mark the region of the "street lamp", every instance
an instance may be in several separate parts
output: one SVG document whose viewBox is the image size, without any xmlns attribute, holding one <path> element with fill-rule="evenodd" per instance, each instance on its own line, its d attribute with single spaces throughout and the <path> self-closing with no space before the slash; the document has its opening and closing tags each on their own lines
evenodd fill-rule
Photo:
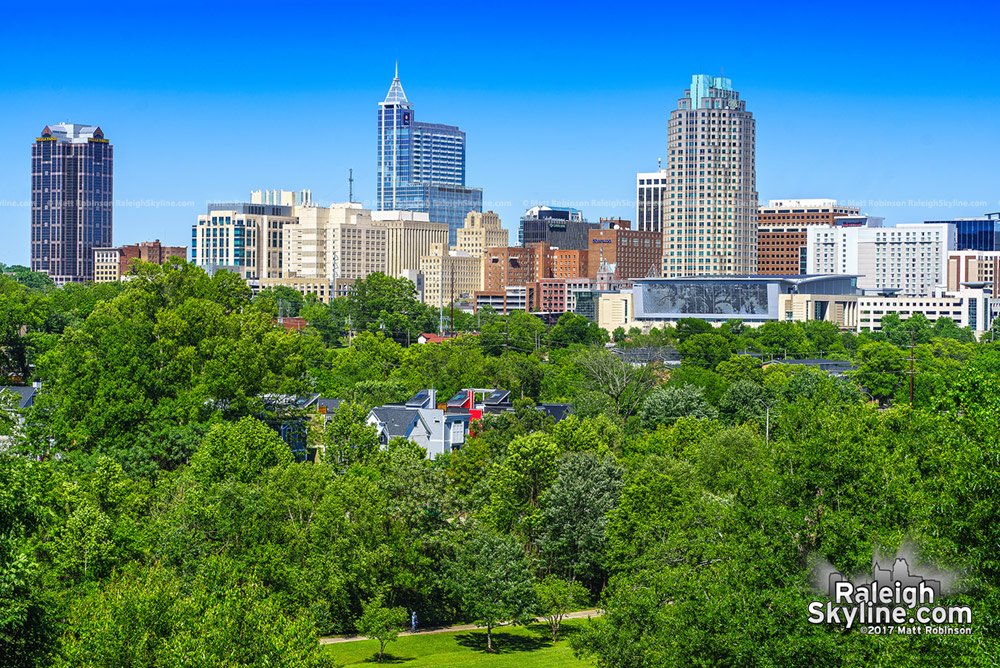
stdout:
<svg viewBox="0 0 1000 668">
<path fill-rule="evenodd" d="M 769 414 L 771 407 L 774 403 L 770 404 L 765 403 L 762 399 L 758 398 L 756 400 L 764 406 L 766 410 L 766 445 L 769 446 Z"/>
</svg>

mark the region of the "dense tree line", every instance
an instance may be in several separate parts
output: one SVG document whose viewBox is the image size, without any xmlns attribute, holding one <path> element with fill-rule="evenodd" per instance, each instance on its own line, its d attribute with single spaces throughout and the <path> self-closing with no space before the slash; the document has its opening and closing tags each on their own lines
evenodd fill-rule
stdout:
<svg viewBox="0 0 1000 668">
<path fill-rule="evenodd" d="M 319 666 L 328 663 L 317 641 L 322 634 L 359 632 L 379 639 L 382 651 L 414 609 L 424 625 L 472 621 L 491 631 L 499 625 L 545 616 L 556 638 L 563 613 L 574 607 L 599 606 L 606 612 L 571 639 L 578 653 L 604 666 L 990 665 L 997 657 L 997 545 L 1000 349 L 947 321 L 886 319 L 883 333 L 854 335 L 824 323 L 713 326 L 695 319 L 649 333 L 614 331 L 613 343 L 587 320 L 568 313 L 550 326 L 530 314 L 457 314 L 453 329 L 464 333 L 444 343 L 414 345 L 418 333 L 435 329 L 441 314 L 416 302 L 411 284 L 375 274 L 329 306 L 280 288 L 253 296 L 237 277 L 176 262 L 162 267 L 140 264 L 125 283 L 55 287 L 25 269 L 0 274 L 0 363 L 5 376 L 43 382 L 35 406 L 17 421 L 9 404 L 0 410 L 0 664 L 16 666 Z M 974 608 L 974 637 L 878 637 L 806 623 L 810 568 L 820 558 L 849 573 L 867 569 L 874 552 L 894 552 L 905 539 L 919 544 L 921 560 L 961 573 L 965 585 L 954 601 Z M 381 447 L 365 421 L 368 406 L 399 401 L 428 386 L 445 397 L 464 387 L 502 387 L 515 396 L 515 411 L 482 419 L 464 448 L 433 461 L 407 440 Z M 308 391 L 346 400 L 328 420 L 292 412 L 281 417 L 311 420 L 310 442 L 320 447 L 315 462 L 299 463 L 273 427 L 272 398 Z M 857 369 L 838 376 L 783 361 L 814 357 L 851 360 Z M 646 347 L 678 352 L 680 365 L 637 362 L 629 353 Z M 557 423 L 534 408 L 537 401 L 570 402 L 574 414 Z M 284 314 L 306 317 L 311 326 L 291 334 L 272 322 Z"/>
</svg>

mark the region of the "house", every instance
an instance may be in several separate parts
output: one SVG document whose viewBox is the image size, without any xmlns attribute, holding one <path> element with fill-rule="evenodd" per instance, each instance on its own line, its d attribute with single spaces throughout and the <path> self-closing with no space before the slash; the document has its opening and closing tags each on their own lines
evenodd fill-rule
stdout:
<svg viewBox="0 0 1000 668">
<path fill-rule="evenodd" d="M 443 410 L 436 407 L 436 390 L 421 390 L 404 404 L 390 404 L 374 408 L 369 412 L 368 423 L 374 427 L 382 446 L 386 445 L 394 438 L 404 438 L 412 441 L 427 451 L 429 458 L 434 459 L 439 455 L 448 453 L 463 446 L 469 432 L 472 416 L 466 411 Z"/>
<path fill-rule="evenodd" d="M 0 394 L 5 393 L 15 394 L 17 403 L 16 410 L 23 410 L 31 407 L 37 395 L 38 385 L 32 386 L 0 386 Z"/>
<path fill-rule="evenodd" d="M 417 341 L 419 344 L 432 343 L 441 343 L 455 337 L 451 336 L 441 336 L 431 333 L 422 333 L 417 337 Z"/>
<path fill-rule="evenodd" d="M 763 364 L 763 368 L 767 368 L 773 364 L 783 364 L 791 366 L 804 366 L 818 369 L 827 373 L 835 377 L 839 377 L 858 369 L 848 360 L 835 360 L 815 358 L 811 359 L 787 359 L 783 360 L 775 359 Z"/>
<path fill-rule="evenodd" d="M 569 416 L 572 412 L 572 405 L 568 403 L 542 403 L 537 406 L 537 410 L 554 419 L 557 423 Z"/>
</svg>

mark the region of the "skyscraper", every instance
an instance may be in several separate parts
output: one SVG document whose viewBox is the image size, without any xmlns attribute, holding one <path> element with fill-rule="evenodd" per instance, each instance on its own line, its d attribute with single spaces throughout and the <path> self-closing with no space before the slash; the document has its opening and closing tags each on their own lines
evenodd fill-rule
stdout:
<svg viewBox="0 0 1000 668">
<path fill-rule="evenodd" d="M 449 244 L 454 245 L 467 212 L 482 212 L 482 190 L 465 186 L 466 145 L 465 133 L 455 126 L 416 122 L 412 105 L 407 99 L 400 82 L 398 68 L 385 100 L 379 103 L 378 118 L 378 141 L 377 210 L 408 210 L 428 213 L 431 222 L 447 223 L 449 227 Z"/>
<path fill-rule="evenodd" d="M 112 180 L 113 148 L 99 127 L 64 123 L 46 126 L 32 147 L 31 210 L 31 270 L 48 274 L 57 284 L 94 280 L 94 248 L 112 246 Z"/>
<path fill-rule="evenodd" d="M 753 274 L 757 272 L 757 194 L 755 182 L 755 121 L 728 79 L 695 74 L 691 87 L 678 102 L 678 108 L 671 112 L 668 134 L 669 201 L 664 215 L 663 276 L 667 278 L 698 275 Z"/>
</svg>

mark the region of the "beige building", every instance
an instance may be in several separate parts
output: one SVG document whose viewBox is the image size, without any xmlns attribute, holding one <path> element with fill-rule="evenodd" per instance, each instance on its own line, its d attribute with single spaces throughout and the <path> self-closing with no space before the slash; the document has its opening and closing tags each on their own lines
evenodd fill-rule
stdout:
<svg viewBox="0 0 1000 668">
<path fill-rule="evenodd" d="M 448 244 L 448 225 L 444 223 L 431 223 L 427 213 L 408 211 L 373 211 L 371 215 L 373 223 L 385 230 L 386 238 L 386 264 L 385 273 L 396 278 L 407 276 L 419 270 L 421 258 L 429 254 L 432 244 Z"/>
<path fill-rule="evenodd" d="M 667 278 L 707 275 L 752 275 L 757 273 L 757 211 L 758 197 L 755 178 L 755 121 L 729 79 L 695 74 L 692 84 L 671 114 L 668 131 L 668 158 L 663 166 L 670 180 L 663 205 L 663 258 L 662 277 Z"/>
<path fill-rule="evenodd" d="M 181 246 L 163 246 L 158 239 L 151 242 L 143 242 L 113 248 L 109 247 L 94 248 L 95 273 L 94 282 L 111 282 L 119 280 L 128 272 L 130 261 L 134 259 L 161 265 L 165 264 L 171 257 L 187 259 L 187 247 Z"/>
<path fill-rule="evenodd" d="M 328 304 L 333 296 L 331 280 L 323 278 L 309 278 L 292 277 L 288 278 L 268 279 L 262 279 L 258 282 L 261 290 L 281 286 L 289 287 L 299 292 L 304 297 L 309 294 L 315 294 L 321 303 Z"/>
<path fill-rule="evenodd" d="M 463 228 L 457 229 L 457 242 L 453 249 L 462 252 L 467 252 L 471 256 L 482 256 L 485 249 L 495 247 L 505 247 L 509 245 L 509 232 L 502 227 L 500 217 L 492 211 L 483 213 L 477 212 L 469 212 L 466 216 Z"/>
<path fill-rule="evenodd" d="M 383 226 L 373 223 L 370 211 L 355 203 L 343 203 L 327 207 L 295 206 L 295 219 L 285 227 L 286 275 L 294 278 L 359 279 L 376 272 L 386 272 L 387 246 L 387 231 Z"/>
<path fill-rule="evenodd" d="M 482 257 L 472 256 L 462 251 L 448 250 L 444 244 L 433 244 L 430 253 L 421 258 L 420 270 L 424 277 L 423 292 L 424 303 L 433 305 L 448 304 L 460 299 L 472 299 L 475 293 L 482 288 Z"/>
<path fill-rule="evenodd" d="M 985 283 L 991 290 L 993 295 L 1000 296 L 1000 251 L 962 250 L 964 251 L 949 251 L 947 261 L 947 291 L 956 292 L 962 289 L 962 283 Z"/>
<path fill-rule="evenodd" d="M 191 255 L 194 264 L 204 267 L 235 267 L 248 278 L 281 278 L 284 270 L 282 247 L 285 226 L 295 222 L 293 207 L 250 203 L 220 203 L 209 205 L 207 214 L 198 216 L 198 222 L 193 226 Z"/>
</svg>

